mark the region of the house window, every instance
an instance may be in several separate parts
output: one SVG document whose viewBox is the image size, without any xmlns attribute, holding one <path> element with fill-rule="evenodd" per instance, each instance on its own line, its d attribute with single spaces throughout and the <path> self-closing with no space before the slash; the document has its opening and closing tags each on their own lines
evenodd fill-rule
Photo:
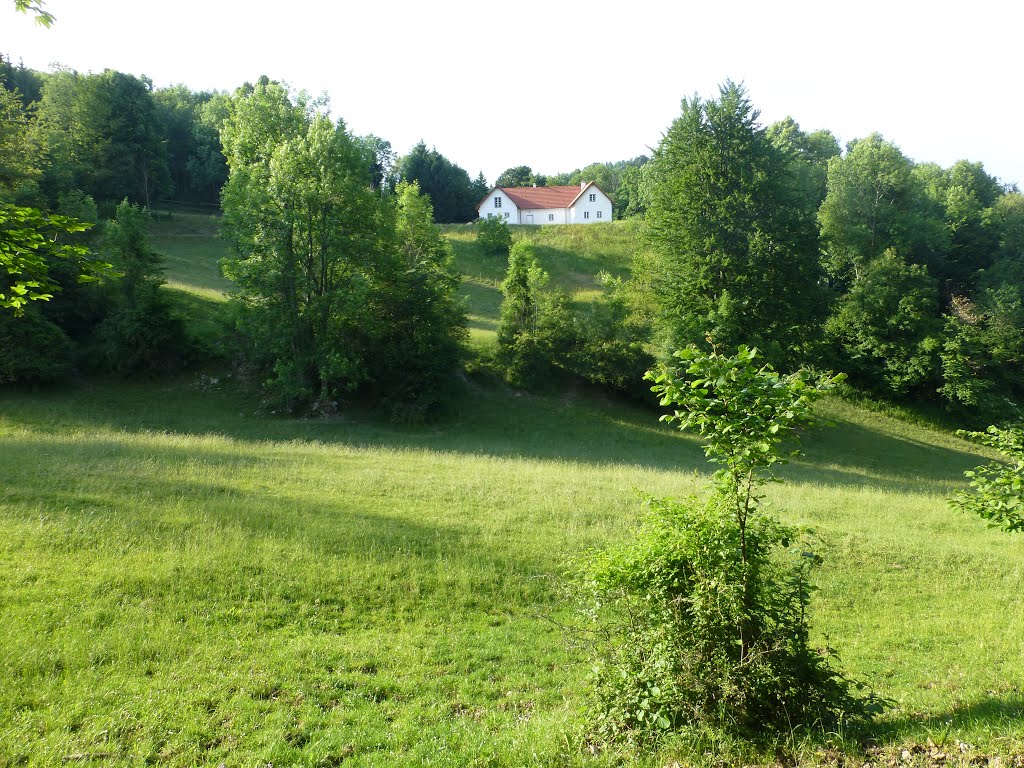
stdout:
<svg viewBox="0 0 1024 768">
<path fill-rule="evenodd" d="M 584 219 L 588 219 L 590 215 L 590 212 L 588 211 L 584 211 Z"/>
<path fill-rule="evenodd" d="M 555 218 L 553 213 L 549 213 L 548 216 L 548 221 L 550 222 L 554 221 L 554 217 Z"/>
<path fill-rule="evenodd" d="M 487 218 L 489 219 L 493 217 L 493 214 L 490 212 L 487 213 Z"/>
<path fill-rule="evenodd" d="M 592 192 L 589 196 L 589 202 L 595 202 L 596 200 L 596 194 Z"/>
<path fill-rule="evenodd" d="M 502 199 L 499 195 L 494 198 L 494 207 L 497 208 L 501 208 L 502 206 Z"/>
<path fill-rule="evenodd" d="M 508 219 L 510 215 L 509 212 L 505 212 L 504 214 L 504 218 Z"/>
<path fill-rule="evenodd" d="M 597 211 L 596 214 L 596 218 L 598 218 L 598 219 L 602 218 L 602 211 Z"/>
</svg>

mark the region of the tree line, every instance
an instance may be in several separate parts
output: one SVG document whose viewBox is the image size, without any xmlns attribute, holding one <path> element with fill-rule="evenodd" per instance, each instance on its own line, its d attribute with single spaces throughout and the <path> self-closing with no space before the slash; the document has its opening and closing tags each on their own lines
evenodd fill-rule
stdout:
<svg viewBox="0 0 1024 768">
<path fill-rule="evenodd" d="M 852 141 L 844 149 L 828 130 L 805 132 L 792 118 L 764 127 L 741 85 L 726 82 L 716 99 L 688 98 L 653 154 L 543 178 L 525 166 L 506 170 L 497 183 L 509 185 L 597 182 L 615 197 L 617 216 L 642 219 L 643 243 L 629 281 L 606 279 L 604 298 L 583 310 L 547 286 L 524 242 L 511 257 L 507 300 L 528 308 L 505 313 L 529 322 L 503 328 L 499 365 L 521 384 L 549 380 L 553 369 L 628 390 L 651 361 L 692 343 L 755 344 L 779 367 L 815 365 L 846 371 L 855 387 L 898 400 L 930 401 L 969 413 L 1014 413 L 1024 391 L 1024 196 L 987 173 L 981 163 L 963 160 L 948 168 L 913 161 L 878 133 Z M 459 336 L 448 283 L 454 279 L 441 241 L 410 246 L 401 233 L 426 232 L 403 217 L 429 210 L 431 222 L 469 221 L 488 186 L 482 173 L 475 178 L 422 141 L 402 157 L 381 137 L 352 135 L 336 120 L 333 152 L 342 152 L 360 195 L 324 198 L 320 231 L 291 218 L 312 190 L 292 189 L 279 199 L 265 197 L 284 183 L 279 145 L 321 152 L 323 106 L 264 77 L 229 94 L 154 87 L 148 80 L 110 70 L 85 75 L 66 69 L 43 74 L 1 59 L 0 69 L 0 194 L 9 240 L 34 220 L 63 244 L 92 248 L 102 257 L 90 266 L 75 257 L 50 271 L 54 280 L 7 277 L 2 299 L 10 305 L 59 289 L 63 299 L 33 313 L 73 335 L 99 327 L 112 309 L 95 307 L 97 288 L 77 284 L 83 265 L 98 276 L 106 262 L 123 273 L 145 248 L 114 246 L 103 224 L 168 198 L 221 207 L 237 261 L 228 267 L 243 293 L 266 278 L 245 266 L 271 265 L 256 246 L 287 250 L 306 273 L 267 283 L 312 306 L 331 291 L 365 289 L 379 279 L 394 295 L 424 289 L 423 302 L 439 295 L 438 322 Z M 287 347 L 307 361 L 269 377 L 285 400 L 329 398 L 385 378 L 369 359 L 382 340 L 370 332 L 360 362 L 335 360 L 332 375 L 316 360 L 325 319 L 308 316 Z M 374 222 L 372 232 L 352 233 L 344 243 L 330 241 L 324 230 L 349 202 Z M 270 111 L 242 142 L 240 116 L 255 97 Z M 399 275 L 397 253 L 425 248 L 408 268 L 420 283 L 415 287 Z M 258 338 L 255 316 L 267 306 L 253 298 L 244 325 L 251 340 Z M 384 301 L 374 322 L 383 334 L 383 317 L 398 318 L 403 310 Z M 332 257 L 344 250 L 348 277 L 334 281 Z M 296 173 L 324 168 L 294 154 L 287 156 Z M 62 231 L 62 216 L 93 225 L 90 230 Z M 242 184 L 258 167 L 278 175 Z M 309 260 L 323 259 L 317 278 Z"/>
<path fill-rule="evenodd" d="M 223 209 L 223 230 L 232 250 L 223 268 L 236 283 L 225 340 L 261 381 L 270 401 L 288 409 L 333 408 L 341 397 L 364 397 L 402 419 L 421 419 L 439 409 L 459 361 L 465 324 L 450 247 L 434 225 L 434 208 L 407 167 L 460 193 L 463 207 L 471 200 L 469 175 L 421 144 L 406 158 L 397 158 L 389 143 L 374 136 L 356 137 L 320 103 L 264 77 L 227 93 L 195 93 L 182 86 L 156 90 L 148 80 L 113 71 L 84 75 L 66 69 L 43 75 L 3 60 L 0 76 L 0 306 L 10 310 L 0 314 L 0 381 L 57 381 L 75 370 L 112 370 L 128 374 L 169 372 L 212 353 L 191 336 L 162 285 L 163 262 L 146 241 L 150 206 L 170 196 Z M 441 216 L 463 215 L 453 208 Z"/>
<path fill-rule="evenodd" d="M 648 163 L 642 164 L 643 242 L 628 283 L 615 285 L 597 305 L 567 313 L 565 300 L 539 288 L 542 278 L 518 283 L 517 292 L 530 291 L 537 313 L 528 326 L 511 326 L 502 333 L 507 368 L 518 380 L 549 380 L 551 372 L 530 374 L 551 366 L 596 380 L 597 366 L 571 368 L 581 349 L 599 344 L 589 329 L 597 316 L 619 316 L 614 334 L 606 327 L 608 353 L 622 372 L 632 372 L 689 344 L 758 345 L 773 364 L 790 370 L 807 365 L 846 371 L 853 387 L 891 400 L 934 404 L 975 419 L 1019 417 L 1024 387 L 1024 198 L 1014 185 L 1003 185 L 978 162 L 960 160 L 948 168 L 913 161 L 878 133 L 849 142 L 844 151 L 831 131 L 806 132 L 791 118 L 763 127 L 743 87 L 728 81 L 715 99 L 688 98 Z M 517 254 L 513 260 L 526 275 L 534 267 L 531 254 Z M 600 378 L 620 379 L 603 369 Z"/>
</svg>

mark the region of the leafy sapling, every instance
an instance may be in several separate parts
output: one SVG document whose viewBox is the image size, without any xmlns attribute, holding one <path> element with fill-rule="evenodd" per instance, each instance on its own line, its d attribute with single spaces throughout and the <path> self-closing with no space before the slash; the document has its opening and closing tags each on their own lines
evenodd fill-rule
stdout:
<svg viewBox="0 0 1024 768">
<path fill-rule="evenodd" d="M 695 432 L 702 438 L 707 459 L 723 467 L 714 474 L 716 490 L 731 506 L 740 532 L 742 561 L 748 560 L 744 534 L 749 518 L 757 509 L 763 497 L 756 493 L 757 487 L 768 482 L 779 482 L 773 468 L 787 462 L 788 457 L 799 454 L 797 428 L 814 426 L 813 403 L 846 378 L 844 374 L 815 378 L 804 369 L 788 375 L 777 374 L 769 365 L 758 366 L 758 349 L 740 345 L 735 356 L 724 355 L 714 346 L 709 354 L 693 345 L 674 354 L 682 365 L 661 364 L 644 377 L 655 383 L 652 389 L 660 398 L 660 405 L 674 407 L 673 413 L 662 416 L 661 420 Z"/>
<path fill-rule="evenodd" d="M 1003 456 L 1002 460 L 983 465 L 965 473 L 972 491 L 961 491 L 948 501 L 953 507 L 962 511 L 976 514 L 989 522 L 990 527 L 997 527 L 1009 532 L 1024 531 L 1024 430 L 1017 428 L 1001 429 L 990 425 L 985 432 L 957 431 L 957 435 L 996 450 Z"/>
<path fill-rule="evenodd" d="M 844 377 L 800 372 L 785 376 L 760 363 L 758 350 L 741 346 L 733 356 L 692 346 L 675 354 L 678 364 L 662 364 L 647 374 L 663 404 L 675 410 L 662 419 L 700 434 L 708 459 L 720 466 L 706 500 L 647 499 L 648 517 L 635 543 L 593 557 L 585 573 L 592 596 L 590 619 L 595 623 L 595 729 L 606 738 L 647 739 L 666 729 L 707 726 L 760 734 L 787 732 L 797 726 L 827 730 L 869 717 L 870 701 L 854 695 L 854 684 L 831 667 L 826 654 L 810 645 L 810 569 L 821 560 L 798 544 L 800 533 L 763 512 L 760 485 L 778 480 L 774 470 L 797 450 L 797 428 L 815 423 L 811 406 Z"/>
</svg>

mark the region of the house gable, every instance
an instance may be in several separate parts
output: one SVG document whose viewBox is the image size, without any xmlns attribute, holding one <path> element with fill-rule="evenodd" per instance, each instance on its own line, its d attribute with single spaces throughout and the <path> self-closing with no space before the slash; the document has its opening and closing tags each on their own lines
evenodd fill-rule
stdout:
<svg viewBox="0 0 1024 768">
<path fill-rule="evenodd" d="M 595 223 L 611 220 L 613 215 L 613 206 L 611 200 L 595 182 L 591 182 L 583 186 L 570 205 L 568 218 L 571 223 Z"/>
<path fill-rule="evenodd" d="M 519 209 L 513 196 L 509 195 L 503 188 L 493 187 L 486 197 L 477 205 L 478 217 L 483 218 L 501 217 L 505 219 L 510 223 L 519 224 Z"/>
</svg>

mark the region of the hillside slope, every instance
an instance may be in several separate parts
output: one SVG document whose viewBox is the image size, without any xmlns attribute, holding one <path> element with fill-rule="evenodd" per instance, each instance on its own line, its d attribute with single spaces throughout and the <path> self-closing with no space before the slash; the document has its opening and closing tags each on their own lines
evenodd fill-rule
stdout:
<svg viewBox="0 0 1024 768">
<path fill-rule="evenodd" d="M 563 590 L 575 557 L 628 539 L 642 515 L 636 491 L 677 496 L 698 492 L 710 473 L 694 440 L 657 423 L 657 413 L 581 393 L 548 398 L 468 384 L 452 419 L 423 429 L 398 429 L 355 414 L 324 420 L 290 420 L 259 412 L 226 375 L 193 374 L 170 382 L 92 382 L 55 392 L 0 391 L 0 528 L 0 766 L 68 763 L 192 765 L 614 765 L 630 757 L 587 750 L 580 724 L 590 673 L 571 631 L 575 608 Z M 786 467 L 787 484 L 769 488 L 770 500 L 784 519 L 813 528 L 815 547 L 823 556 L 813 622 L 818 638 L 840 650 L 840 665 L 894 703 L 875 737 L 881 745 L 965 743 L 965 761 L 980 752 L 1010 754 L 1024 749 L 1024 552 L 1018 539 L 985 529 L 981 522 L 950 512 L 944 501 L 980 455 L 957 438 L 836 401 L 822 407 L 835 424 L 806 436 L 807 456 Z M 181 246 L 171 278 L 207 290 L 215 245 Z M 678 760 L 721 765 L 741 758 L 670 740 L 635 764 L 659 767 Z M 565 257 L 561 280 L 609 265 L 602 258 Z M 490 274 L 466 245 L 459 261 Z"/>
</svg>

